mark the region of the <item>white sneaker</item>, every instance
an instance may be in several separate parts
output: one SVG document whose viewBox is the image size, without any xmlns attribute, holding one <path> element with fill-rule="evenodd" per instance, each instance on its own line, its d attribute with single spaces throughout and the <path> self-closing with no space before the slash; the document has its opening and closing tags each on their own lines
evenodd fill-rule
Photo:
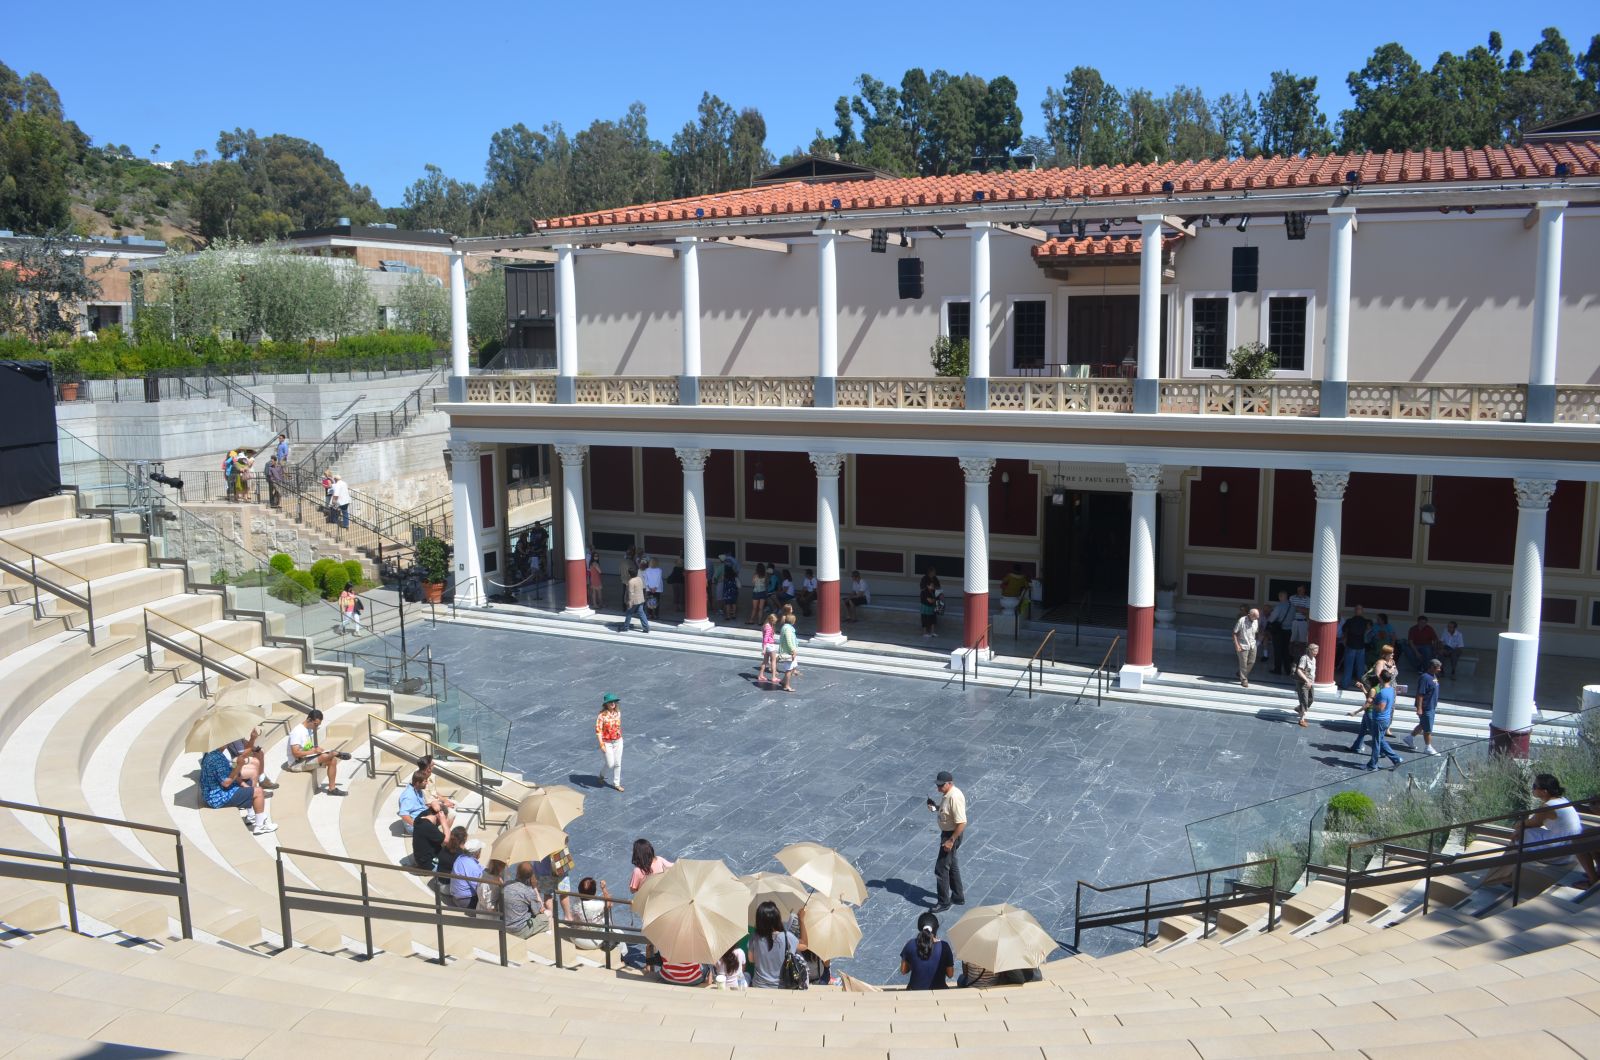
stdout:
<svg viewBox="0 0 1600 1060">
<path fill-rule="evenodd" d="M 1435 756 L 1439 754 L 1437 750 L 1431 746 L 1425 746 L 1425 753 L 1428 755 L 1433 755 Z"/>
<path fill-rule="evenodd" d="M 1414 751 L 1416 750 L 1413 737 L 1408 735 L 1402 740 L 1404 747 L 1408 750 Z"/>
<path fill-rule="evenodd" d="M 253 828 L 253 835 L 262 835 L 277 831 L 278 825 L 269 819 L 264 819 Z"/>
</svg>

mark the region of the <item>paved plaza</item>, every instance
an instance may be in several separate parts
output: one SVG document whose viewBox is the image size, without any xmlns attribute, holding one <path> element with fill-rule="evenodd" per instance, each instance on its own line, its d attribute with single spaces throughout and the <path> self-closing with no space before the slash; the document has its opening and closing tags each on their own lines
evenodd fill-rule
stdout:
<svg viewBox="0 0 1600 1060">
<path fill-rule="evenodd" d="M 1298 727 L 1280 718 L 1246 718 L 1178 708 L 1076 705 L 1069 698 L 1010 696 L 1000 690 L 811 667 L 790 696 L 754 685 L 755 664 L 651 647 L 643 634 L 604 644 L 536 633 L 444 624 L 416 629 L 461 688 L 514 719 L 507 765 L 538 781 L 570 784 L 588 793 L 586 813 L 569 828 L 578 871 L 605 879 L 617 896 L 625 896 L 632 840 L 643 835 L 666 857 L 721 858 L 737 873 L 782 869 L 771 855 L 790 841 L 813 840 L 837 848 L 862 870 L 872 895 L 859 914 L 864 938 L 855 958 L 838 966 L 870 981 L 888 981 L 919 912 L 933 904 L 934 819 L 924 806 L 938 769 L 949 768 L 969 797 L 970 831 L 960 853 L 968 906 L 1005 901 L 1029 909 L 1058 940 L 1071 941 L 1074 882 L 1118 883 L 1193 869 L 1183 826 L 1202 818 L 1355 774 L 1351 727 Z M 622 695 L 625 734 L 624 795 L 602 787 L 593 719 L 605 690 Z M 1133 942 L 1129 934 L 1107 928 L 1085 937 L 1086 951 L 1120 949 Z"/>
</svg>

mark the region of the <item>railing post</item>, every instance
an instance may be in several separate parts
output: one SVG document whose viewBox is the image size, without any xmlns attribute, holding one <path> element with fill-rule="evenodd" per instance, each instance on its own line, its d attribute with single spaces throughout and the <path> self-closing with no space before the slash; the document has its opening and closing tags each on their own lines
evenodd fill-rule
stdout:
<svg viewBox="0 0 1600 1060">
<path fill-rule="evenodd" d="M 366 763 L 366 769 L 369 779 L 374 779 L 376 775 L 375 763 L 376 751 L 373 746 L 372 727 L 372 716 L 369 712 L 366 717 L 366 724 L 368 739 L 368 747 L 369 751 Z"/>
<path fill-rule="evenodd" d="M 79 924 L 76 905 L 75 888 L 70 875 L 71 864 L 65 820 L 63 816 L 58 815 L 58 836 L 61 867 L 65 876 L 65 889 L 70 931 L 79 934 Z"/>
<path fill-rule="evenodd" d="M 1081 919 L 1081 906 L 1082 880 L 1075 885 L 1073 951 L 1078 951 L 1080 947 L 1081 931 L 1080 923 Z"/>
<path fill-rule="evenodd" d="M 1142 928 L 1141 945 L 1147 945 L 1150 940 L 1149 927 L 1149 922 L 1151 891 L 1151 884 L 1147 881 L 1145 885 L 1144 908 L 1143 910 L 1144 916 Z"/>
<path fill-rule="evenodd" d="M 1344 900 L 1341 923 L 1349 924 L 1350 916 L 1351 894 L 1352 848 L 1347 844 L 1346 853 L 1346 860 L 1344 882 Z"/>
<path fill-rule="evenodd" d="M 174 836 L 179 889 L 178 900 L 181 938 L 188 940 L 193 938 L 192 922 L 185 857 L 182 845 L 182 838 L 180 834 Z"/>
<path fill-rule="evenodd" d="M 1211 906 L 1211 875 L 1209 871 L 1205 875 L 1204 896 L 1202 912 L 1203 938 L 1209 938 Z"/>
<path fill-rule="evenodd" d="M 509 967 L 508 934 L 504 915 L 503 894 L 503 880 L 501 882 L 497 904 L 500 914 L 498 930 L 499 952 L 501 967 Z"/>
<path fill-rule="evenodd" d="M 1269 897 L 1268 923 L 1266 931 L 1271 932 L 1276 928 L 1279 888 L 1279 860 L 1275 857 L 1272 862 L 1272 891 Z"/>
<path fill-rule="evenodd" d="M 438 955 L 437 963 L 442 966 L 447 966 L 447 958 L 445 948 L 442 896 L 438 889 L 439 878 L 436 873 L 434 877 L 434 884 L 436 923 Z"/>
<path fill-rule="evenodd" d="M 284 863 L 282 854 L 280 849 L 277 858 L 277 878 L 280 908 L 281 932 L 282 948 L 286 950 L 291 948 L 293 944 L 291 920 L 290 902 L 286 887 Z"/>
<path fill-rule="evenodd" d="M 562 919 L 560 913 L 559 895 L 551 895 L 551 926 L 554 945 L 555 967 L 564 968 L 562 938 Z M 605 912 L 609 931 L 610 906 L 607 902 Z M 607 955 L 609 969 L 609 951 Z"/>
<path fill-rule="evenodd" d="M 375 955 L 372 930 L 370 903 L 369 884 L 366 866 L 362 864 L 360 876 L 362 900 L 362 913 L 367 957 L 370 961 Z"/>
<path fill-rule="evenodd" d="M 1517 858 L 1515 863 L 1512 896 L 1512 906 L 1516 908 L 1520 899 L 1520 885 L 1523 863 L 1523 857 L 1525 842 L 1523 835 L 1519 833 L 1516 846 Z M 1527 816 L 1523 815 L 1519 823 L 1525 825 Z"/>
</svg>

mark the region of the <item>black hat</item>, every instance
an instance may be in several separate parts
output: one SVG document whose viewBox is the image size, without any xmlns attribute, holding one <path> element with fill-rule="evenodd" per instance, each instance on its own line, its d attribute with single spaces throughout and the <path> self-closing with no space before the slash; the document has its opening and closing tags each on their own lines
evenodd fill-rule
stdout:
<svg viewBox="0 0 1600 1060">
<path fill-rule="evenodd" d="M 936 783 L 941 785 L 948 783 L 953 783 L 953 775 L 947 771 L 940 771 L 936 776 Z"/>
</svg>

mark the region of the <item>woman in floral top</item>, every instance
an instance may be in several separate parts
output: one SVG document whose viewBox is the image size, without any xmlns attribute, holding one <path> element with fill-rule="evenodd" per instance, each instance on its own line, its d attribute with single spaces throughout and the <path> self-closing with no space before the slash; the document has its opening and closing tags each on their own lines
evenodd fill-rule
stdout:
<svg viewBox="0 0 1600 1060">
<path fill-rule="evenodd" d="M 604 693 L 602 709 L 597 716 L 595 730 L 606 768 L 611 771 L 610 785 L 620 792 L 624 790 L 621 783 L 621 773 L 623 750 L 623 741 L 620 714 L 620 697 L 613 693 Z"/>
<path fill-rule="evenodd" d="M 778 680 L 777 631 L 778 617 L 770 612 L 766 615 L 762 630 L 761 641 L 762 658 L 757 678 L 758 684 L 770 681 L 775 684 Z"/>
</svg>

